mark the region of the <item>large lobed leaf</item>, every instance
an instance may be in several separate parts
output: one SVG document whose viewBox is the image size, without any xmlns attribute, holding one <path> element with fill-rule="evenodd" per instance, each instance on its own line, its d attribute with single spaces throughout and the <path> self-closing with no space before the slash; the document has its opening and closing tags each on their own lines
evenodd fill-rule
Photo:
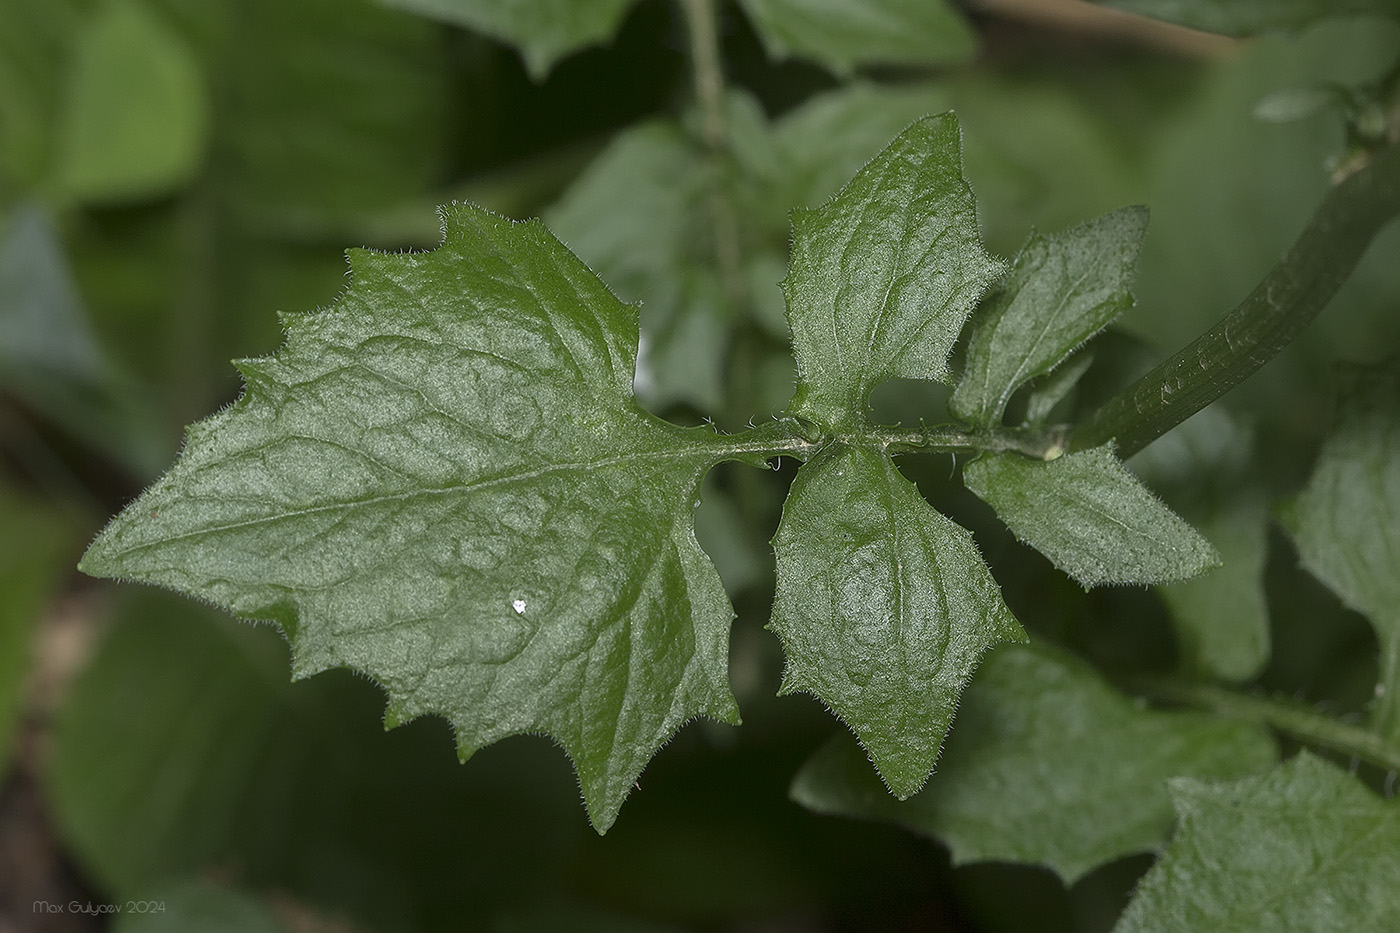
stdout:
<svg viewBox="0 0 1400 933">
<path fill-rule="evenodd" d="M 372 674 L 388 691 L 390 724 L 433 712 L 452 721 L 462 757 L 508 734 L 544 731 L 558 739 L 574 761 L 592 820 L 605 831 L 651 754 L 686 720 L 700 714 L 737 721 L 725 671 L 731 610 L 717 575 L 693 538 L 691 511 L 704 473 L 715 460 L 709 430 L 679 429 L 643 413 L 630 394 L 637 335 L 635 315 L 537 222 L 517 224 L 474 207 L 444 209 L 445 241 L 435 252 L 413 255 L 351 254 L 352 286 L 331 310 L 287 318 L 288 344 L 277 357 L 240 363 L 249 388 L 237 405 L 192 428 L 177 466 L 107 527 L 83 560 L 85 572 L 157 583 L 211 600 L 246 618 L 275 619 L 289 634 L 298 676 L 344 665 Z"/>
<path fill-rule="evenodd" d="M 892 821 L 946 842 L 956 863 L 995 860 L 1046 865 L 1070 884 L 1101 864 L 1133 853 L 1155 849 L 1166 841 L 1174 819 L 1164 781 L 1175 776 L 1232 777 L 1272 763 L 1276 755 L 1272 740 L 1257 728 L 1194 712 L 1159 712 L 1141 708 L 1114 690 L 1082 661 L 1042 647 L 1009 647 L 990 654 L 967 690 L 959 721 L 938 772 L 918 795 L 901 804 L 882 793 L 847 740 L 832 741 L 803 766 L 792 786 L 793 799 L 819 812 Z"/>
<path fill-rule="evenodd" d="M 1184 778 L 1172 781 L 1169 789 L 1181 823 L 1169 849 L 1144 878 L 1115 930 L 1121 932 L 1218 930 L 1267 933 L 1380 930 L 1400 929 L 1400 897 L 1395 882 L 1400 876 L 1400 805 L 1378 798 L 1352 776 L 1305 751 L 1267 774 L 1221 783 Z"/>
</svg>

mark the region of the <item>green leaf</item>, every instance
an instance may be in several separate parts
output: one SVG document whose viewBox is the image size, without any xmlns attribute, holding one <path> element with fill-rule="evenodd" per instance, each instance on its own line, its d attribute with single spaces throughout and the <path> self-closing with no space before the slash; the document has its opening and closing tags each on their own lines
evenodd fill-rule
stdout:
<svg viewBox="0 0 1400 933">
<path fill-rule="evenodd" d="M 883 451 L 834 444 L 798 470 L 774 542 L 777 564 L 777 587 L 770 628 L 781 637 L 787 658 L 780 694 L 805 691 L 815 694 L 855 731 L 891 791 L 902 799 L 916 792 L 931 772 L 965 684 L 983 653 L 995 644 L 1026 639 L 1023 631 L 1007 608 L 969 533 L 930 507 Z"/>
<path fill-rule="evenodd" d="M 1133 305 L 1130 287 L 1147 224 L 1147 210 L 1129 206 L 1055 235 L 1033 234 L 1016 257 L 1010 276 L 989 296 L 977 314 L 968 349 L 966 367 L 950 403 L 951 411 L 965 420 L 987 426 L 999 423 L 1012 394 L 1024 383 L 1050 372 L 1080 345 Z"/>
<path fill-rule="evenodd" d="M 640 301 L 643 353 L 638 366 L 637 395 L 654 410 L 686 401 L 705 412 L 715 412 L 722 402 L 724 365 L 731 317 L 713 262 L 714 251 L 706 198 L 716 180 L 701 150 L 681 127 L 657 121 L 621 132 L 545 217 L 550 229 L 608 282 L 623 300 Z"/>
<path fill-rule="evenodd" d="M 918 795 L 901 804 L 880 791 L 854 747 L 842 737 L 827 744 L 801 769 L 791 788 L 794 800 L 818 812 L 885 820 L 940 838 L 949 846 L 954 863 L 1006 861 L 1046 865 L 1069 885 L 1102 863 L 1163 845 L 1174 821 L 1164 781 L 1173 776 L 1232 777 L 1273 763 L 1276 754 L 1272 740 L 1260 730 L 1204 714 L 1150 711 L 1118 694 L 1085 663 L 1061 652 L 1038 646 L 1005 648 L 991 653 L 972 681 L 937 773 Z"/>
<path fill-rule="evenodd" d="M 377 0 L 386 5 L 475 30 L 519 47 L 528 70 L 537 81 L 542 81 L 557 61 L 577 49 L 606 41 L 616 32 L 625 12 L 636 0 Z"/>
<path fill-rule="evenodd" d="M 1305 751 L 1267 774 L 1221 783 L 1182 778 L 1168 785 L 1181 824 L 1169 849 L 1143 879 L 1116 928 L 1118 933 L 1217 930 L 1269 933 L 1381 930 L 1400 928 L 1400 898 L 1394 880 L 1400 876 L 1400 809 L 1394 801 L 1381 801 L 1353 777 Z"/>
<path fill-rule="evenodd" d="M 208 138 L 209 118 L 203 78 L 196 57 L 181 37 L 138 0 L 110 0 L 86 23 L 76 39 L 69 91 L 61 112 L 57 152 L 58 184 L 64 192 L 80 200 L 130 200 L 159 194 L 191 181 L 200 166 Z"/>
<path fill-rule="evenodd" d="M 1193 676 L 1203 675 L 1227 681 L 1246 681 L 1258 674 L 1269 660 L 1271 647 L 1270 616 L 1264 586 L 1269 515 L 1263 491 L 1251 474 L 1254 444 L 1251 433 L 1218 404 L 1205 409 L 1132 458 L 1133 471 L 1161 494 L 1166 502 L 1217 546 L 1222 566 L 1195 579 L 1159 586 L 1159 592 L 1170 611 L 1178 639 L 1182 667 Z"/>
<path fill-rule="evenodd" d="M 53 722 L 53 748 L 45 772 L 45 797 L 65 848 L 88 880 L 114 898 L 149 899 L 180 879 L 222 877 L 235 865 L 239 883 L 352 913 L 355 929 L 439 928 L 428 920 L 527 901 L 524 890 L 551 872 L 585 839 L 582 823 L 569 820 L 578 798 L 558 754 L 542 742 L 508 743 L 462 769 L 448 750 L 448 725 L 434 718 L 386 733 L 374 715 L 383 705 L 383 694 L 364 678 L 339 670 L 298 684 L 287 681 L 288 647 L 270 627 L 239 624 L 218 611 L 152 588 L 123 588 L 114 595 L 116 612 L 93 647 L 90 660 L 65 692 Z"/>
<path fill-rule="evenodd" d="M 1364 14 L 1400 16 L 1400 4 L 1393 0 L 1091 0 L 1102 5 L 1187 26 L 1191 28 L 1233 36 L 1247 36 L 1275 30 L 1298 30 L 1318 20 L 1331 17 Z"/>
<path fill-rule="evenodd" d="M 1400 732 L 1400 611 L 1400 573 L 1396 569 L 1400 551 L 1400 417 L 1395 408 L 1400 395 L 1400 365 L 1391 364 L 1353 371 L 1339 406 L 1337 422 L 1303 491 L 1281 510 L 1281 518 L 1297 546 L 1303 566 L 1340 596 L 1344 604 L 1366 616 L 1375 630 L 1382 652 L 1380 695 L 1384 697 L 1377 726 L 1394 737 Z"/>
<path fill-rule="evenodd" d="M 944 65 L 968 62 L 976 52 L 976 36 L 955 6 L 942 0 L 740 0 L 768 51 L 775 58 L 799 57 L 812 59 L 843 75 L 863 64 Z"/>
<path fill-rule="evenodd" d="M 1215 550 L 1201 535 L 1169 510 L 1128 472 L 1107 445 L 1042 462 L 1011 453 L 987 455 L 967 465 L 963 474 L 968 487 L 991 506 L 1018 538 L 1034 547 L 1086 588 L 1105 584 L 1156 583 L 1189 578 L 1219 563 Z"/>
<path fill-rule="evenodd" d="M 287 933 L 287 929 L 268 908 L 251 895 L 205 881 L 194 881 L 148 893 L 118 914 L 112 926 L 113 933 L 183 933 L 194 929 L 204 933 Z"/>
<path fill-rule="evenodd" d="M 452 721 L 462 757 L 506 735 L 543 731 L 558 739 L 575 763 L 591 819 L 605 832 L 648 759 L 686 720 L 701 714 L 738 721 L 725 674 L 730 608 L 717 575 L 693 537 L 691 511 L 705 470 L 719 459 L 710 430 L 676 428 L 641 411 L 631 394 L 637 333 L 635 315 L 537 222 L 518 224 L 466 205 L 444 209 L 445 243 L 427 255 L 351 254 L 352 286 L 330 311 L 287 317 L 287 346 L 277 357 L 240 363 L 249 388 L 237 405 L 191 428 L 179 463 L 104 531 L 82 561 L 85 572 L 162 584 L 282 626 L 294 646 L 294 672 L 302 677 L 336 665 L 360 669 L 386 686 L 390 724 L 435 712 Z"/>
<path fill-rule="evenodd" d="M 869 390 L 894 377 L 948 381 L 947 357 L 970 310 L 1005 267 L 982 248 L 973 195 L 961 172 L 959 126 L 952 113 L 920 120 L 899 136 L 825 206 L 792 212 L 793 242 L 789 273 L 783 284 L 800 378 L 790 411 L 837 432 L 862 423 Z"/>
<path fill-rule="evenodd" d="M 0 486 L 0 580 L 0 778 L 5 774 L 23 703 L 23 688 L 29 673 L 32 637 L 45 599 L 62 570 L 61 549 L 68 528 L 61 516 Z"/>
</svg>

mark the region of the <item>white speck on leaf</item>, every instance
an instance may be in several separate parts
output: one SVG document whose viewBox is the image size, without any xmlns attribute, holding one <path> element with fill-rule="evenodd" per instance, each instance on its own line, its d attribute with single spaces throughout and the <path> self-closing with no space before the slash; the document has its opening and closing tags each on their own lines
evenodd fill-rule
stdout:
<svg viewBox="0 0 1400 933">
<path fill-rule="evenodd" d="M 526 600 L 522 598 L 518 598 L 512 601 L 512 607 L 517 614 L 524 614 L 527 604 Z"/>
</svg>

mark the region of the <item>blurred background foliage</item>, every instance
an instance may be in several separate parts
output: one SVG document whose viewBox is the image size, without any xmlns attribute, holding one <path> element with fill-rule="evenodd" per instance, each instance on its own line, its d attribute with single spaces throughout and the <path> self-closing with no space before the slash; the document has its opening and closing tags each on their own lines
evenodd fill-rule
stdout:
<svg viewBox="0 0 1400 933">
<path fill-rule="evenodd" d="M 240 387 L 228 359 L 276 352 L 279 313 L 327 307 L 343 287 L 345 246 L 418 250 L 437 242 L 435 204 L 467 198 L 514 217 L 539 215 L 625 299 L 642 301 L 643 354 L 637 389 L 646 406 L 675 420 L 734 427 L 782 409 L 794 383 L 780 296 L 791 207 L 819 204 L 916 115 L 956 108 L 987 242 L 1010 255 L 1033 227 L 1053 231 L 1131 202 L 1153 209 L 1134 311 L 1095 353 L 1092 371 L 1064 413 L 1079 412 L 1205 328 L 1250 290 L 1296 235 L 1328 184 L 1328 161 L 1344 149 L 1340 121 L 1324 112 L 1282 125 L 1252 119 L 1254 105 L 1278 89 L 1370 80 L 1392 63 L 1400 29 L 1360 17 L 1247 41 L 1221 39 L 1068 3 L 971 2 L 933 10 L 897 43 L 854 20 L 821 31 L 778 0 L 720 4 L 726 90 L 722 138 L 696 109 L 681 6 L 660 0 L 587 5 L 544 2 L 513 48 L 509 4 L 416 0 L 0 0 L 0 769 L 0 930 L 88 930 L 103 923 L 90 915 L 35 915 L 32 903 L 163 901 L 166 914 L 122 914 L 116 930 L 542 930 L 1107 929 L 1148 860 L 1121 859 L 1066 887 L 1049 870 L 994 864 L 953 867 L 939 843 L 885 826 L 814 816 L 787 799 L 792 774 L 839 726 L 810 698 L 774 699 L 782 657 L 763 625 L 771 595 L 770 538 L 789 474 L 726 466 L 709 479 L 697 526 L 736 603 L 732 676 L 746 725 L 691 724 L 653 762 L 615 829 L 602 839 L 587 828 L 565 756 L 539 739 L 508 739 L 459 767 L 444 723 L 424 720 L 384 734 L 379 690 L 345 671 L 290 684 L 280 636 L 161 593 L 97 585 L 71 570 L 89 536 L 176 455 L 182 426 L 235 399 Z M 1017 615 L 1033 633 L 1121 671 L 1182 668 L 1289 692 L 1343 714 L 1363 707 L 1375 678 L 1375 639 L 1360 618 L 1304 573 L 1267 507 L 1302 486 L 1326 427 L 1336 360 L 1375 361 L 1400 347 L 1400 230 L 1391 227 L 1309 334 L 1242 388 L 1132 463 L 1174 505 L 1203 525 L 1228 559 L 1222 573 L 1178 588 L 1083 592 L 1015 543 L 953 482 L 947 458 L 908 456 L 902 466 L 936 505 L 973 528 Z M 878 391 L 874 408 L 886 420 L 939 420 L 946 392 L 901 382 Z"/>
</svg>

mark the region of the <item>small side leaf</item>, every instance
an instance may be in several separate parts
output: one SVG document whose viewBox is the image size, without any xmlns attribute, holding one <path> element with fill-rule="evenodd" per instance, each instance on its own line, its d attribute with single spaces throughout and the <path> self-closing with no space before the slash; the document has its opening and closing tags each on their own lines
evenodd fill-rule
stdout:
<svg viewBox="0 0 1400 933">
<path fill-rule="evenodd" d="M 1158 583 L 1189 578 L 1219 563 L 1217 552 L 1198 532 L 1168 509 L 1125 469 L 1107 445 L 1045 462 L 1010 453 L 987 455 L 969 464 L 963 473 L 968 487 L 991 506 L 1018 538 L 1034 547 L 1086 588 L 1105 584 Z"/>
<path fill-rule="evenodd" d="M 977 49 L 976 35 L 954 6 L 946 0 L 740 0 L 768 51 L 774 58 L 801 57 L 820 62 L 839 74 L 847 74 L 861 64 L 947 65 L 969 61 Z"/>
<path fill-rule="evenodd" d="M 1166 842 L 1174 821 L 1165 781 L 1174 776 L 1221 777 L 1239 775 L 1273 763 L 1276 753 L 1272 740 L 1261 730 L 1203 714 L 1146 710 L 1116 692 L 1085 663 L 1061 652 L 1038 646 L 997 649 L 983 663 L 968 690 L 939 771 L 919 794 L 902 804 L 884 795 L 847 739 L 838 736 L 806 763 L 793 782 L 792 797 L 817 812 L 886 820 L 941 839 L 950 847 L 954 863 L 1005 861 L 1046 865 L 1069 885 L 1099 865 L 1136 852 L 1153 850 Z"/>
<path fill-rule="evenodd" d="M 513 733 L 546 732 L 559 740 L 574 761 L 594 826 L 606 831 L 645 764 L 685 721 L 700 714 L 737 721 L 726 673 L 730 607 L 716 572 L 693 538 L 692 507 L 713 455 L 713 432 L 672 426 L 641 411 L 631 393 L 637 338 L 636 315 L 537 222 L 516 223 L 468 205 L 444 208 L 445 243 L 431 254 L 351 254 L 352 286 L 327 312 L 287 317 L 287 346 L 277 357 L 240 363 L 249 388 L 238 404 L 189 429 L 185 450 L 172 470 L 111 523 L 83 558 L 85 572 L 160 584 L 223 605 L 244 618 L 276 620 L 292 642 L 297 676 L 341 665 L 369 673 L 388 690 L 390 724 L 437 713 L 453 722 L 461 756 Z"/>
<path fill-rule="evenodd" d="M 953 413 L 980 426 L 998 423 L 1012 394 L 1023 384 L 1050 371 L 1080 345 L 1133 305 L 1130 287 L 1147 224 L 1147 209 L 1129 206 L 1056 235 L 1032 234 L 1015 260 L 1010 277 L 989 296 L 976 316 L 964 372 L 950 403 Z"/>
<path fill-rule="evenodd" d="M 1025 640 L 1024 632 L 1007 608 L 969 533 L 930 507 L 884 452 L 836 444 L 798 470 L 775 539 L 777 587 L 770 628 L 780 636 L 788 659 L 780 693 L 808 691 L 822 700 L 855 731 L 889 788 L 901 799 L 915 793 L 932 771 L 964 686 L 983 653 L 995 644 Z"/>
<path fill-rule="evenodd" d="M 1305 933 L 1400 929 L 1400 804 L 1379 799 L 1352 776 L 1305 751 L 1268 773 L 1221 784 L 1182 777 L 1169 783 L 1172 800 L 1181 822 L 1170 848 L 1143 879 L 1116 928 L 1117 933 L 1224 930 L 1234 933 Z"/>
<path fill-rule="evenodd" d="M 962 174 L 960 129 L 955 116 L 949 114 L 921 119 L 908 128 L 822 208 L 792 212 L 793 242 L 789 273 L 783 284 L 800 378 L 791 411 L 829 429 L 839 429 L 863 422 L 869 390 L 894 377 L 948 381 L 947 357 L 969 312 L 1005 267 L 985 251 L 978 228 L 973 193 Z"/>
<path fill-rule="evenodd" d="M 610 39 L 620 26 L 623 15 L 635 0 L 457 0 L 378 0 L 383 4 L 482 32 L 519 48 L 530 76 L 541 82 L 556 62 L 575 50 Z"/>
</svg>

